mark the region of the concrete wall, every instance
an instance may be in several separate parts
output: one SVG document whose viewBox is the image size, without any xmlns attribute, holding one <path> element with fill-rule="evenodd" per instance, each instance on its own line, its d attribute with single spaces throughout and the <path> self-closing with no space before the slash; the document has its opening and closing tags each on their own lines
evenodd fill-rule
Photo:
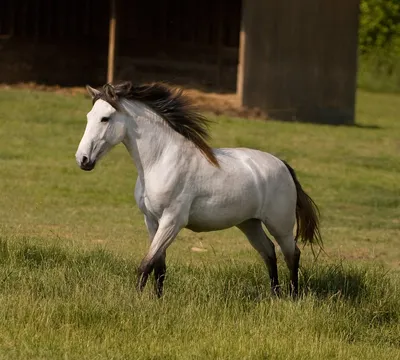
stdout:
<svg viewBox="0 0 400 360">
<path fill-rule="evenodd" d="M 350 124 L 354 122 L 355 95 L 357 64 L 357 43 L 359 0 L 280 0 L 244 0 L 242 7 L 242 23 L 241 44 L 238 75 L 238 92 L 243 106 L 258 107 L 276 119 L 342 124 Z"/>
</svg>

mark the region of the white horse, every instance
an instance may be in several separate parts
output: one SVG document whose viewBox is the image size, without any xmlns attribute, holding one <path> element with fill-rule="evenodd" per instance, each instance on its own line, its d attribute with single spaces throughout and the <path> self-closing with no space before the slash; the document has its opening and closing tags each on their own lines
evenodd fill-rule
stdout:
<svg viewBox="0 0 400 360">
<path fill-rule="evenodd" d="M 291 292 L 295 297 L 298 291 L 298 272 L 300 251 L 296 244 L 299 235 L 305 242 L 322 244 L 319 231 L 318 209 L 312 199 L 304 192 L 292 168 L 285 162 L 268 153 L 245 148 L 225 148 L 213 149 L 207 144 L 208 134 L 207 129 L 208 121 L 193 109 L 181 91 L 159 83 L 135 86 L 130 82 L 123 82 L 115 85 L 105 84 L 101 90 L 86 86 L 93 100 L 93 106 L 87 117 L 87 125 L 76 154 L 76 160 L 81 169 L 88 171 L 94 169 L 95 165 L 112 147 L 122 142 L 129 152 L 137 169 L 138 175 L 135 190 L 135 199 L 144 216 L 150 239 L 150 246 L 138 269 L 138 290 L 142 291 L 150 274 L 154 269 L 156 294 L 161 297 L 166 269 L 165 261 L 166 251 L 181 229 L 186 228 L 196 232 L 221 230 L 236 226 L 245 234 L 251 244 L 259 253 L 268 267 L 272 293 L 279 294 L 279 287 L 275 247 L 262 228 L 263 223 L 279 244 L 290 272 Z M 292 235 L 297 219 L 297 234 Z"/>
</svg>

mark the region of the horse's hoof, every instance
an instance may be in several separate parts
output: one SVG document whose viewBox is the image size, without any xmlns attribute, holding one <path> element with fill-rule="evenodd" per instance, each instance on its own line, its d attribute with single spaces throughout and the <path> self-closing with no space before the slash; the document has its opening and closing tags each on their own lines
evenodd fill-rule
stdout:
<svg viewBox="0 0 400 360">
<path fill-rule="evenodd" d="M 278 286 L 274 286 L 276 287 L 272 287 L 271 290 L 271 294 L 274 298 L 275 297 L 279 298 L 281 294 L 280 293 L 280 287 Z"/>
</svg>

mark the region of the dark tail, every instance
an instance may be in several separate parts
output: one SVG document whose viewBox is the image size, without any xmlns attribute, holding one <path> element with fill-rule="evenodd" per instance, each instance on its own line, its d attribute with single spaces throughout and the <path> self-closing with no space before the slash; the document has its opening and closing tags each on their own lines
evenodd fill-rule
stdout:
<svg viewBox="0 0 400 360">
<path fill-rule="evenodd" d="M 295 241 L 300 237 L 304 243 L 309 243 L 312 245 L 316 244 L 323 249 L 323 244 L 319 227 L 319 219 L 320 213 L 318 207 L 308 194 L 303 189 L 298 179 L 293 168 L 288 165 L 285 161 L 283 161 L 290 173 L 294 181 L 297 192 L 296 214 L 297 226 Z"/>
</svg>

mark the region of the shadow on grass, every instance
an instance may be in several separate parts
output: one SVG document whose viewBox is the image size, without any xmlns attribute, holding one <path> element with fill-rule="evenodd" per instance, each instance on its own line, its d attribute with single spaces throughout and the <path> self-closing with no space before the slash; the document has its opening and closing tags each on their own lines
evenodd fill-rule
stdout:
<svg viewBox="0 0 400 360">
<path fill-rule="evenodd" d="M 350 123 L 349 124 L 333 123 L 326 123 L 320 122 L 322 123 L 314 122 L 309 122 L 312 123 L 316 125 L 322 124 L 320 125 L 326 125 L 336 127 L 356 128 L 362 129 L 379 130 L 383 129 L 383 127 L 379 125 L 371 124 Z"/>
<path fill-rule="evenodd" d="M 364 129 L 384 129 L 380 126 L 378 125 L 374 125 L 358 124 L 357 123 L 349 127 L 354 127 Z"/>
<path fill-rule="evenodd" d="M 300 271 L 300 280 L 301 292 L 303 296 L 312 295 L 322 299 L 326 299 L 339 298 L 354 301 L 359 298 L 368 294 L 370 290 L 367 284 L 368 282 L 366 270 L 349 267 L 344 267 L 341 263 L 337 265 L 318 265 L 318 267 L 302 267 Z"/>
<path fill-rule="evenodd" d="M 269 279 L 267 269 L 261 264 L 214 264 L 203 269 L 189 267 L 185 268 L 175 267 L 174 272 L 174 278 L 179 278 L 179 281 L 166 282 L 167 286 L 182 287 L 197 292 L 205 291 L 207 297 L 220 297 L 226 300 L 262 301 L 272 298 Z M 343 300 L 354 303 L 370 298 L 375 298 L 379 293 L 384 294 L 390 291 L 391 286 L 383 270 L 339 264 L 333 265 L 321 263 L 313 266 L 307 265 L 302 267 L 299 273 L 299 298 L 310 297 L 322 300 Z M 279 272 L 282 299 L 290 298 L 289 289 L 289 272 L 287 267 L 280 265 Z M 196 279 L 203 279 L 201 283 Z"/>
</svg>

